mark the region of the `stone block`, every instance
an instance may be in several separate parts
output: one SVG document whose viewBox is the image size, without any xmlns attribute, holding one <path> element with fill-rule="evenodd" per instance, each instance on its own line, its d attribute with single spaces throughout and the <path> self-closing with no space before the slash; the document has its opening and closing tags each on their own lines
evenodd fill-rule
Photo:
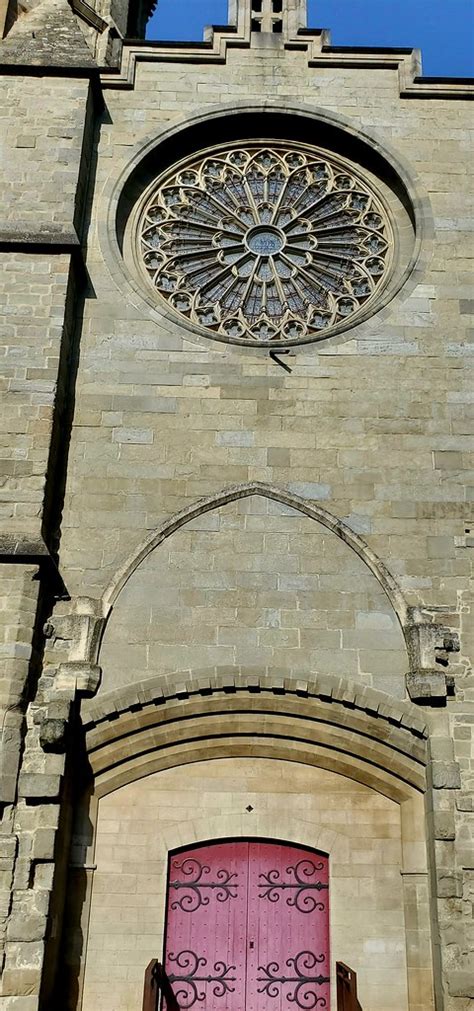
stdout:
<svg viewBox="0 0 474 1011">
<path fill-rule="evenodd" d="M 132 444 L 151 444 L 153 441 L 153 431 L 149 429 L 129 428 L 118 428 L 113 429 L 112 438 L 113 442 L 121 444 L 125 443 Z"/>
<path fill-rule="evenodd" d="M 406 673 L 406 685 L 409 696 L 412 702 L 428 705 L 435 704 L 444 704 L 447 697 L 446 675 L 441 671 L 434 669 L 428 669 L 420 668 Z"/>
<path fill-rule="evenodd" d="M 17 849 L 18 841 L 17 835 L 13 834 L 0 834 L 0 862 L 6 861 L 11 864 L 15 857 Z"/>
<path fill-rule="evenodd" d="M 30 773 L 24 772 L 20 774 L 19 783 L 19 792 L 22 797 L 34 799 L 48 798 L 49 799 L 59 797 L 61 779 L 59 775 L 51 775 L 39 773 Z"/>
<path fill-rule="evenodd" d="M 447 974 L 448 988 L 449 995 L 453 997 L 466 998 L 474 999 L 474 965 L 472 971 L 451 971 Z"/>
<path fill-rule="evenodd" d="M 15 891 L 26 891 L 29 889 L 31 882 L 31 862 L 30 858 L 21 856 L 15 861 L 14 878 L 14 887 Z"/>
<path fill-rule="evenodd" d="M 44 828 L 40 828 L 34 833 L 33 842 L 33 850 L 32 854 L 33 860 L 49 861 L 53 860 L 54 856 L 55 842 L 56 834 L 54 829 Z"/>
<path fill-rule="evenodd" d="M 47 920 L 46 916 L 39 912 L 28 912 L 21 910 L 13 913 L 8 923 L 7 936 L 9 941 L 24 941 L 29 942 L 44 939 L 46 932 Z"/>
<path fill-rule="evenodd" d="M 434 831 L 435 839 L 440 840 L 455 840 L 455 827 L 454 814 L 451 812 L 443 812 L 439 811 L 434 813 L 433 819 L 434 821 Z"/>
<path fill-rule="evenodd" d="M 39 994 L 41 979 L 41 973 L 40 969 L 23 968 L 24 969 L 11 969 L 5 968 L 2 978 L 1 989 L 2 996 L 10 996 L 19 997 Z"/>
<path fill-rule="evenodd" d="M 455 554 L 454 538 L 446 535 L 434 535 L 427 537 L 427 550 L 428 558 L 435 559 L 442 559 L 453 558 Z"/>
<path fill-rule="evenodd" d="M 70 661 L 72 662 L 61 663 L 58 668 L 55 686 L 58 691 L 63 690 L 70 693 L 72 699 L 77 691 L 87 695 L 94 694 L 100 683 L 101 671 L 101 667 L 97 665 L 79 661 Z"/>
<path fill-rule="evenodd" d="M 438 869 L 436 876 L 436 891 L 439 898 L 461 898 L 463 889 L 461 873 L 455 873 L 450 870 L 446 870 Z"/>
<path fill-rule="evenodd" d="M 269 467 L 281 467 L 286 468 L 290 466 L 290 450 L 285 448 L 278 448 L 274 447 L 267 450 L 267 463 Z"/>
<path fill-rule="evenodd" d="M 4 998 L 0 996 L 0 1011 L 38 1011 L 39 1002 L 39 998 L 37 994 L 29 996 L 10 996 Z"/>
<path fill-rule="evenodd" d="M 324 483 L 306 482 L 291 482 L 289 485 L 289 490 L 299 497 L 310 500 L 316 500 L 316 501 L 329 499 L 331 495 L 331 489 L 329 485 Z"/>
<path fill-rule="evenodd" d="M 433 452 L 433 465 L 435 469 L 448 470 L 462 470 L 463 466 L 463 458 L 461 452 L 451 451 L 445 451 Z"/>
<path fill-rule="evenodd" d="M 451 738 L 447 737 L 439 737 L 431 736 L 430 741 L 430 748 L 431 756 L 434 761 L 452 762 L 455 758 L 454 751 L 454 744 Z"/>
<path fill-rule="evenodd" d="M 459 765 L 454 762 L 442 762 L 434 761 L 431 766 L 433 787 L 436 789 L 459 789 L 461 785 L 460 772 Z"/>
<path fill-rule="evenodd" d="M 459 791 L 456 795 L 455 803 L 458 810 L 464 812 L 474 812 L 474 794 L 470 791 Z"/>
</svg>

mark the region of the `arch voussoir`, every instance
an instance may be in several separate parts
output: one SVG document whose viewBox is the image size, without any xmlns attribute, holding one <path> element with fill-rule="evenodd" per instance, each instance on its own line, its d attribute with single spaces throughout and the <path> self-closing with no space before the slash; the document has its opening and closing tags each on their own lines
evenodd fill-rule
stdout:
<svg viewBox="0 0 474 1011">
<path fill-rule="evenodd" d="M 215 674 L 208 679 L 208 687 L 200 690 L 192 681 L 173 679 L 174 689 L 166 690 L 166 684 L 150 685 L 110 694 L 84 707 L 84 724 L 89 760 L 98 790 L 104 792 L 156 770 L 214 755 L 221 757 L 251 754 L 270 756 L 274 753 L 326 768 L 337 768 L 346 775 L 392 796 L 403 796 L 403 785 L 424 791 L 427 744 L 426 726 L 410 704 L 401 702 L 399 706 L 382 693 L 363 689 L 354 691 L 350 682 L 335 678 L 290 681 L 281 688 L 270 687 L 272 677 L 234 679 L 234 685 L 224 684 L 226 677 Z"/>
</svg>

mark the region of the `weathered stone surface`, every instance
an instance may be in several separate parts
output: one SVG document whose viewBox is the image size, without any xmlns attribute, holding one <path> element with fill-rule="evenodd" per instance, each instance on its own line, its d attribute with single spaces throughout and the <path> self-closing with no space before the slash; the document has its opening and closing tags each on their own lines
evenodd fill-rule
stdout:
<svg viewBox="0 0 474 1011">
<path fill-rule="evenodd" d="M 1 988 L 3 997 L 14 996 L 18 997 L 39 994 L 41 979 L 41 973 L 40 969 L 5 969 L 2 978 Z"/>
<path fill-rule="evenodd" d="M 434 829 L 435 839 L 442 840 L 455 840 L 455 829 L 454 814 L 450 812 L 435 812 L 434 817 Z"/>
<path fill-rule="evenodd" d="M 56 834 L 55 829 L 38 828 L 35 832 L 33 842 L 33 851 L 32 855 L 34 860 L 39 861 L 52 861 L 54 857 Z"/>
<path fill-rule="evenodd" d="M 461 784 L 460 769 L 458 764 L 453 762 L 432 762 L 432 775 L 433 785 L 435 789 L 447 789 L 451 790 L 460 788 Z"/>
<path fill-rule="evenodd" d="M 453 971 L 448 974 L 448 991 L 451 996 L 460 997 L 474 998 L 474 961 L 473 968 L 469 971 L 459 972 Z"/>
<path fill-rule="evenodd" d="M 52 775 L 37 773 L 31 773 L 23 772 L 20 774 L 19 785 L 20 795 L 27 798 L 56 798 L 59 794 L 61 780 L 59 775 Z"/>
<path fill-rule="evenodd" d="M 446 871 L 440 869 L 437 874 L 437 880 L 436 884 L 437 890 L 437 895 L 441 898 L 454 898 L 462 896 L 462 875 L 458 873 L 457 874 Z"/>
<path fill-rule="evenodd" d="M 468 812 L 474 812 L 474 794 L 470 792 L 459 791 L 456 795 L 456 806 L 459 811 Z"/>
<path fill-rule="evenodd" d="M 41 723 L 40 738 L 41 747 L 46 751 L 50 751 L 60 753 L 65 751 L 66 747 L 68 724 L 66 720 L 62 719 L 51 719 L 47 718 Z"/>
<path fill-rule="evenodd" d="M 441 671 L 429 669 L 420 669 L 409 672 L 406 676 L 406 684 L 408 693 L 411 700 L 422 704 L 443 703 L 447 696 L 446 679 L 446 675 Z"/>
<path fill-rule="evenodd" d="M 7 36 L 0 44 L 0 61 L 5 64 L 57 66 L 93 69 L 96 65 L 83 34 L 67 0 L 40 0 L 32 9 L 20 15 Z"/>
<path fill-rule="evenodd" d="M 22 910 L 12 914 L 9 921 L 7 933 L 9 941 L 13 942 L 18 941 L 31 942 L 44 938 L 46 930 L 46 922 L 45 917 L 42 912 L 29 913 Z"/>
</svg>

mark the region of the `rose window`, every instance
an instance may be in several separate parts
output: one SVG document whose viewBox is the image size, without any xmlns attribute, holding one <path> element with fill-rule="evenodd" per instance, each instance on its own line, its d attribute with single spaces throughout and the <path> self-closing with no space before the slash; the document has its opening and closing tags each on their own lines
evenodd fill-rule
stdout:
<svg viewBox="0 0 474 1011">
<path fill-rule="evenodd" d="M 344 329 L 368 310 L 385 284 L 390 271 L 393 242 L 391 226 L 382 200 L 350 165 L 317 149 L 255 143 L 210 153 L 192 161 L 157 184 L 148 199 L 140 220 L 140 258 L 152 285 L 176 312 L 217 339 L 248 345 L 291 344 L 320 338 L 335 330 Z"/>
</svg>

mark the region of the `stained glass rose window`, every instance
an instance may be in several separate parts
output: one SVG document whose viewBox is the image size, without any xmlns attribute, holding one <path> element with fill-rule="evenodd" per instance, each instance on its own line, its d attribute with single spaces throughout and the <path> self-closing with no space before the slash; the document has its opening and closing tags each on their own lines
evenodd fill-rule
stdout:
<svg viewBox="0 0 474 1011">
<path fill-rule="evenodd" d="M 139 259 L 156 294 L 165 300 L 176 312 L 217 339 L 248 345 L 288 345 L 317 339 L 344 328 L 367 312 L 389 277 L 393 248 L 393 232 L 382 200 L 351 164 L 316 148 L 252 142 L 195 157 L 157 182 L 148 197 L 139 222 Z"/>
</svg>

